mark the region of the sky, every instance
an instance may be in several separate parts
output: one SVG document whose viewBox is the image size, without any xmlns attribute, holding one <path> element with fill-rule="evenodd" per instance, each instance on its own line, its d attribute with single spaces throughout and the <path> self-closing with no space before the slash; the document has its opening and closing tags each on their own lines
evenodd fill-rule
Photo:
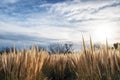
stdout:
<svg viewBox="0 0 120 80">
<path fill-rule="evenodd" d="M 9 46 L 15 44 L 19 46 L 23 45 L 26 46 L 33 44 L 47 45 L 51 43 L 62 42 L 72 42 L 76 44 L 81 44 L 82 40 L 81 35 L 83 34 L 85 41 L 88 42 L 90 38 L 88 37 L 91 35 L 93 42 L 99 42 L 104 43 L 107 37 L 107 39 L 110 44 L 112 44 L 115 42 L 120 42 L 120 0 L 0 0 L 0 47 L 5 46 Z"/>
</svg>

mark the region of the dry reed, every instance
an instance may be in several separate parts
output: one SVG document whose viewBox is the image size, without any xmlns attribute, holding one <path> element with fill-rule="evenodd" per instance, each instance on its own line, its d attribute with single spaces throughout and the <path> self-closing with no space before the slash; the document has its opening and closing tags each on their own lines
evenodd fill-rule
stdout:
<svg viewBox="0 0 120 80">
<path fill-rule="evenodd" d="M 94 50 L 92 46 L 92 41 L 90 37 L 90 49 L 87 49 L 85 46 L 84 37 L 83 39 L 83 43 L 84 51 L 79 52 L 75 52 L 68 54 L 49 54 L 48 52 L 44 51 L 39 51 L 39 52 L 34 48 L 33 48 L 30 50 L 17 52 L 17 55 L 14 51 L 13 53 L 11 52 L 8 54 L 4 53 L 1 55 L 0 56 L 0 80 L 120 80 L 120 53 L 118 50 L 112 49 L 108 49 L 108 44 L 106 44 L 106 47 L 98 50 Z"/>
</svg>

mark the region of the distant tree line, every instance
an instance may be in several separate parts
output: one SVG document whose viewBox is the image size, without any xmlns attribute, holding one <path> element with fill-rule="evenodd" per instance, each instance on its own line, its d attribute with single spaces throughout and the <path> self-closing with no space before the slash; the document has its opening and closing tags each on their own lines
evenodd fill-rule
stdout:
<svg viewBox="0 0 120 80">
<path fill-rule="evenodd" d="M 34 48 L 38 51 L 42 51 L 40 50 L 47 51 L 49 51 L 47 52 L 51 54 L 54 53 L 52 54 L 61 53 L 65 54 L 72 53 L 74 51 L 73 44 L 71 43 L 67 44 L 69 43 L 61 44 L 63 43 L 53 43 L 55 44 L 51 44 L 48 46 L 48 50 L 45 48 L 41 46 L 34 46 Z M 13 47 L 5 47 L 0 50 L 0 54 L 5 53 L 3 52 L 8 53 L 13 52 L 17 53 L 17 49 Z M 104 45 L 100 43 L 96 43 L 93 45 L 94 49 L 99 49 L 103 47 Z M 114 43 L 112 48 L 115 49 L 120 49 L 120 43 Z M 33 46 L 32 46 L 30 47 L 28 48 L 31 49 L 32 49 Z M 25 49 L 24 50 L 25 52 Z"/>
<path fill-rule="evenodd" d="M 32 48 L 36 49 L 36 51 L 42 51 L 40 50 L 45 51 L 49 51 L 47 52 L 51 54 L 52 52 L 53 54 L 60 53 L 67 54 L 68 53 L 72 53 L 74 49 L 73 48 L 73 44 L 69 44 L 65 43 L 66 44 L 58 43 L 53 43 L 55 44 L 51 44 L 48 46 L 48 50 L 45 48 L 41 46 L 30 46 L 29 49 L 33 49 Z M 3 52 L 8 53 L 13 52 L 17 53 L 17 49 L 13 47 L 4 47 L 6 48 L 2 48 L 0 51 L 0 54 L 5 53 Z M 25 48 L 24 51 L 26 51 Z"/>
<path fill-rule="evenodd" d="M 96 49 L 99 49 L 103 47 L 104 46 L 106 45 L 100 43 L 96 43 L 92 46 Z M 116 42 L 118 43 L 114 43 L 113 46 L 113 47 L 108 46 L 109 48 L 116 49 L 120 49 L 120 43 Z"/>
<path fill-rule="evenodd" d="M 17 49 L 13 47 L 4 47 L 0 50 L 0 54 L 4 53 L 8 53 L 13 52 L 17 53 Z"/>
</svg>

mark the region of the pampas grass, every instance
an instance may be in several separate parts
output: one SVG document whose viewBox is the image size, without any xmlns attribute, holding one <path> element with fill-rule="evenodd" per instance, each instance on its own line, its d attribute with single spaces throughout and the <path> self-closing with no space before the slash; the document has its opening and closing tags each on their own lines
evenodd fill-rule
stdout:
<svg viewBox="0 0 120 80">
<path fill-rule="evenodd" d="M 10 52 L 9 54 L 5 53 L 4 52 L 1 56 L 0 54 L 0 80 L 120 80 L 120 53 L 118 50 L 112 49 L 108 49 L 108 44 L 106 40 L 106 47 L 103 48 L 98 50 L 94 50 L 92 45 L 92 41 L 90 37 L 90 47 L 88 50 L 85 46 L 85 42 L 83 37 L 83 43 L 84 51 L 69 53 L 71 54 L 49 54 L 48 52 L 44 51 L 38 51 L 34 48 L 33 48 L 30 50 L 25 51 L 21 51 L 17 52 L 17 54 L 14 52 Z"/>
</svg>

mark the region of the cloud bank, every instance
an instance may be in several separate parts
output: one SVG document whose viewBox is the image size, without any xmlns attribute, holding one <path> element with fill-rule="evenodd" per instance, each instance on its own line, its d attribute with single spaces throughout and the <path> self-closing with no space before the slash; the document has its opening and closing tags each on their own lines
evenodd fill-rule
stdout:
<svg viewBox="0 0 120 80">
<path fill-rule="evenodd" d="M 3 0 L 0 4 L 0 44 L 4 45 L 3 42 L 8 42 L 10 41 L 14 43 L 15 42 L 23 42 L 36 43 L 47 44 L 53 42 L 62 41 L 60 42 L 69 41 L 78 43 L 81 42 L 81 33 L 83 33 L 86 41 L 89 41 L 89 35 L 90 33 L 94 41 L 99 41 L 98 36 L 102 36 L 101 35 L 97 35 L 95 34 L 99 34 L 94 31 L 98 28 L 102 30 L 100 27 L 104 28 L 113 29 L 111 32 L 112 34 L 113 32 L 112 37 L 107 37 L 111 44 L 112 43 L 116 41 L 120 41 L 120 36 L 119 38 L 120 32 L 120 27 L 119 29 L 120 21 L 120 1 L 118 0 L 57 0 L 59 1 L 53 0 L 43 0 L 45 1 L 39 0 Z"/>
</svg>

